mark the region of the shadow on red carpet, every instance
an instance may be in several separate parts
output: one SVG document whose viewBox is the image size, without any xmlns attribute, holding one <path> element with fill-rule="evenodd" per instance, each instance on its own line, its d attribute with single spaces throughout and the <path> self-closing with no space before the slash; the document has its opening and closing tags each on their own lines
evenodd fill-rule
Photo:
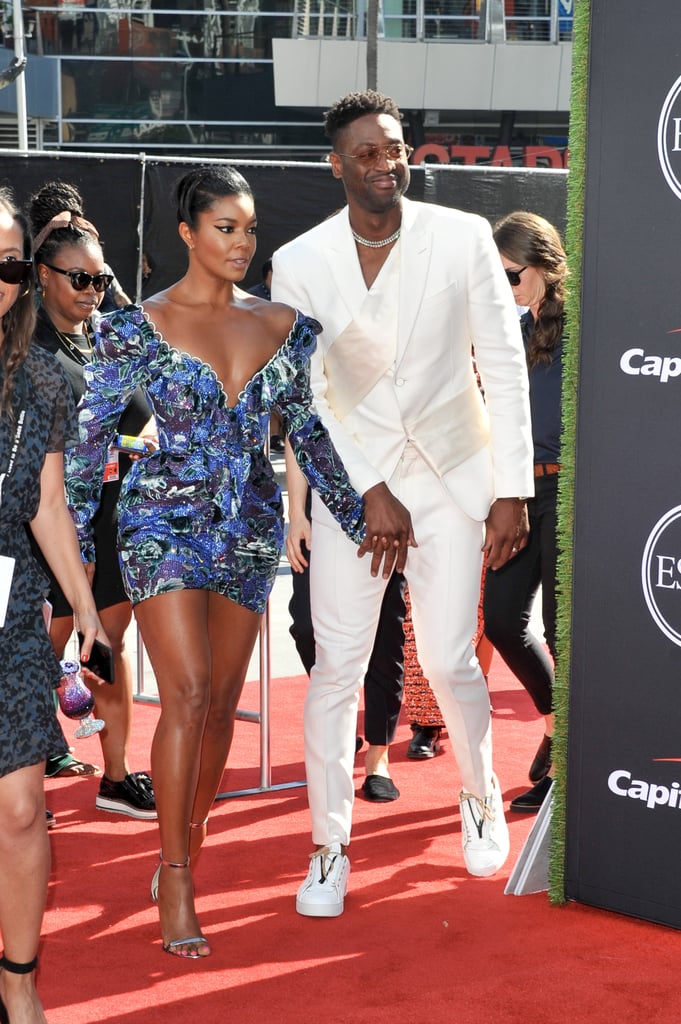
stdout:
<svg viewBox="0 0 681 1024">
<path fill-rule="evenodd" d="M 306 872 L 310 847 L 306 789 L 295 788 L 218 801 L 211 816 L 208 839 L 196 869 L 197 906 L 203 930 L 214 948 L 211 958 L 185 962 L 162 953 L 156 912 L 149 899 L 149 884 L 158 856 L 157 825 L 95 811 L 96 778 L 47 780 L 48 804 L 59 819 L 52 836 L 53 872 L 43 932 L 39 986 L 50 1024 L 160 1024 L 237 1022 L 241 1024 L 428 1024 L 436 1020 L 466 1024 L 611 1024 L 675 1024 L 681 1017 L 676 971 L 681 939 L 678 932 L 578 905 L 551 908 L 545 894 L 504 897 L 504 887 L 533 819 L 509 814 L 513 852 L 502 872 L 492 879 L 471 879 L 463 869 L 457 801 L 459 778 L 447 737 L 441 755 L 427 762 L 406 761 L 409 727 L 403 721 L 391 753 L 393 776 L 402 796 L 392 804 L 372 804 L 357 798 L 351 858 L 352 870 L 345 914 L 336 920 L 307 919 L 295 914 L 295 891 Z M 527 787 L 527 769 L 543 731 L 528 698 L 497 657 L 491 676 L 496 769 L 507 801 Z M 301 719 L 306 680 L 302 677 L 272 681 L 272 783 L 304 779 Z M 259 787 L 258 726 L 239 722 L 223 790 Z M 134 721 L 134 769 L 149 768 L 148 753 L 158 709 L 138 704 Z M 98 740 L 81 741 L 76 752 L 85 759 L 98 760 Z M 248 683 L 241 706 L 257 708 L 257 683 Z M 363 779 L 361 752 L 356 761 L 356 789 Z M 73 734 L 74 722 L 64 722 L 67 737 Z"/>
</svg>

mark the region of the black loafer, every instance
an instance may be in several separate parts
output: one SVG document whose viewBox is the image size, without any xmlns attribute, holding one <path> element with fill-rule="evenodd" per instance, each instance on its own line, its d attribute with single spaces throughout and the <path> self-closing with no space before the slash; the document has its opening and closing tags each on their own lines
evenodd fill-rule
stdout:
<svg viewBox="0 0 681 1024">
<path fill-rule="evenodd" d="M 513 811 L 530 814 L 537 814 L 552 786 L 552 779 L 547 776 L 526 792 L 513 799 L 510 804 L 510 809 Z"/>
<path fill-rule="evenodd" d="M 408 759 L 428 759 L 434 757 L 439 749 L 439 740 L 441 731 L 439 727 L 424 727 L 418 726 L 412 726 L 414 735 L 408 747 L 406 755 Z"/>
<path fill-rule="evenodd" d="M 365 799 L 372 802 L 388 802 L 393 801 L 399 798 L 400 792 L 390 778 L 373 774 L 367 776 L 361 788 Z"/>
<path fill-rule="evenodd" d="M 543 780 L 550 772 L 552 765 L 552 741 L 551 737 L 544 735 L 530 768 L 529 773 L 530 782 L 537 783 Z"/>
</svg>

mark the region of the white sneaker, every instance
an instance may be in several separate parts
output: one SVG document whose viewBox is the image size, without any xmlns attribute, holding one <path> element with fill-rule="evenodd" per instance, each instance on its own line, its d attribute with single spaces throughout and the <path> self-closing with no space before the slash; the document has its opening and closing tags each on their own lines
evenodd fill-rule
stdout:
<svg viewBox="0 0 681 1024">
<path fill-rule="evenodd" d="M 460 808 L 462 823 L 462 847 L 467 870 L 472 876 L 485 877 L 495 874 L 502 866 L 508 857 L 510 846 L 508 828 L 504 817 L 502 796 L 497 777 L 493 775 L 493 789 L 483 800 L 463 791 L 460 794 Z"/>
<path fill-rule="evenodd" d="M 310 855 L 310 866 L 306 880 L 299 888 L 296 901 L 296 910 L 300 915 L 318 917 L 339 917 L 343 912 L 348 879 L 350 872 L 350 863 L 348 857 L 342 853 L 340 843 L 335 841 Z"/>
</svg>

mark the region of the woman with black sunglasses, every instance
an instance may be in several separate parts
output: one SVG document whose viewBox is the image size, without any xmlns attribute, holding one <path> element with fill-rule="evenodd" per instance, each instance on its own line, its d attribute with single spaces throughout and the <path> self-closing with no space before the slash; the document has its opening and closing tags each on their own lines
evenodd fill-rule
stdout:
<svg viewBox="0 0 681 1024">
<path fill-rule="evenodd" d="M 68 183 L 55 181 L 45 184 L 30 200 L 29 213 L 34 232 L 35 260 L 41 295 L 34 340 L 57 357 L 69 380 L 76 403 L 84 392 L 83 368 L 91 361 L 96 312 L 113 277 L 106 267 L 97 229 L 83 217 L 83 201 L 77 189 Z M 156 819 L 152 783 L 147 773 L 131 773 L 127 757 L 132 715 L 132 671 L 123 641 L 133 613 L 124 589 L 118 563 L 116 540 L 116 507 L 122 479 L 131 464 L 129 457 L 116 451 L 110 453 L 102 502 L 96 521 L 97 567 L 93 584 L 96 604 L 113 645 L 115 684 L 99 688 L 96 693 L 96 715 L 107 723 L 100 735 L 105 771 L 96 800 L 96 808 L 141 819 Z M 54 607 L 50 633 L 55 651 L 61 657 L 72 630 L 71 607 L 52 576 L 50 599 Z M 119 422 L 119 433 L 136 436 L 145 428 L 151 413 L 142 392 L 137 392 Z M 47 774 L 93 774 L 98 770 L 73 758 L 67 751 L 56 752 L 48 763 Z"/>
<path fill-rule="evenodd" d="M 7 189 L 0 189 L 0 920 L 4 950 L 0 962 L 0 1021 L 45 1024 L 45 1016 L 33 981 L 50 868 L 50 848 L 46 830 L 43 780 L 46 754 L 65 741 L 53 710 L 52 688 L 58 685 L 62 672 L 47 635 L 43 613 L 45 579 L 31 553 L 25 528 L 28 523 L 50 566 L 68 596 L 79 629 L 84 633 L 83 653 L 86 658 L 96 637 L 107 643 L 83 567 L 73 525 L 64 500 L 63 450 L 78 435 L 75 409 L 68 384 L 53 357 L 31 345 L 34 317 L 30 234 L 26 220 L 19 214 Z"/>
<path fill-rule="evenodd" d="M 565 251 L 556 228 L 538 214 L 522 211 L 509 214 L 494 226 L 494 238 L 518 307 L 526 310 L 520 318 L 528 365 L 534 458 L 535 495 L 527 503 L 530 526 L 529 544 L 500 569 L 486 573 L 484 600 L 485 634 L 528 692 L 544 722 L 544 735 L 528 772 L 533 787 L 511 801 L 511 810 L 528 813 L 538 812 L 551 786 L 553 715 L 552 697 L 556 651 L 556 565 L 557 553 L 556 520 L 560 458 L 562 366 L 565 288 L 568 270 Z M 540 585 L 542 594 L 542 617 L 548 652 L 529 628 L 532 607 Z"/>
</svg>

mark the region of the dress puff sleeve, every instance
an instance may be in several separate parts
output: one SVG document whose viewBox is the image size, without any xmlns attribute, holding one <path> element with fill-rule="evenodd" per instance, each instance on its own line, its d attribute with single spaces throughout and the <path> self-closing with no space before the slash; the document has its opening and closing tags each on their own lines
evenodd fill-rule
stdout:
<svg viewBox="0 0 681 1024">
<path fill-rule="evenodd" d="M 85 391 L 78 406 L 79 442 L 66 453 L 66 474 L 68 502 L 77 531 L 83 557 L 87 561 L 95 561 L 92 520 L 99 506 L 108 449 L 114 439 L 120 417 L 138 387 L 148 381 L 149 343 L 155 339 L 140 307 L 130 306 L 101 319 L 97 327 L 93 361 L 84 368 Z"/>
<path fill-rule="evenodd" d="M 282 374 L 282 390 L 275 405 L 279 412 L 298 464 L 310 485 L 318 492 L 323 503 L 338 522 L 345 533 L 357 544 L 362 542 L 365 532 L 363 500 L 352 486 L 342 461 L 315 407 L 310 384 L 310 358 L 316 347 L 316 336 L 323 329 L 318 321 L 298 313 L 287 343 L 282 351 L 289 372 Z"/>
</svg>

